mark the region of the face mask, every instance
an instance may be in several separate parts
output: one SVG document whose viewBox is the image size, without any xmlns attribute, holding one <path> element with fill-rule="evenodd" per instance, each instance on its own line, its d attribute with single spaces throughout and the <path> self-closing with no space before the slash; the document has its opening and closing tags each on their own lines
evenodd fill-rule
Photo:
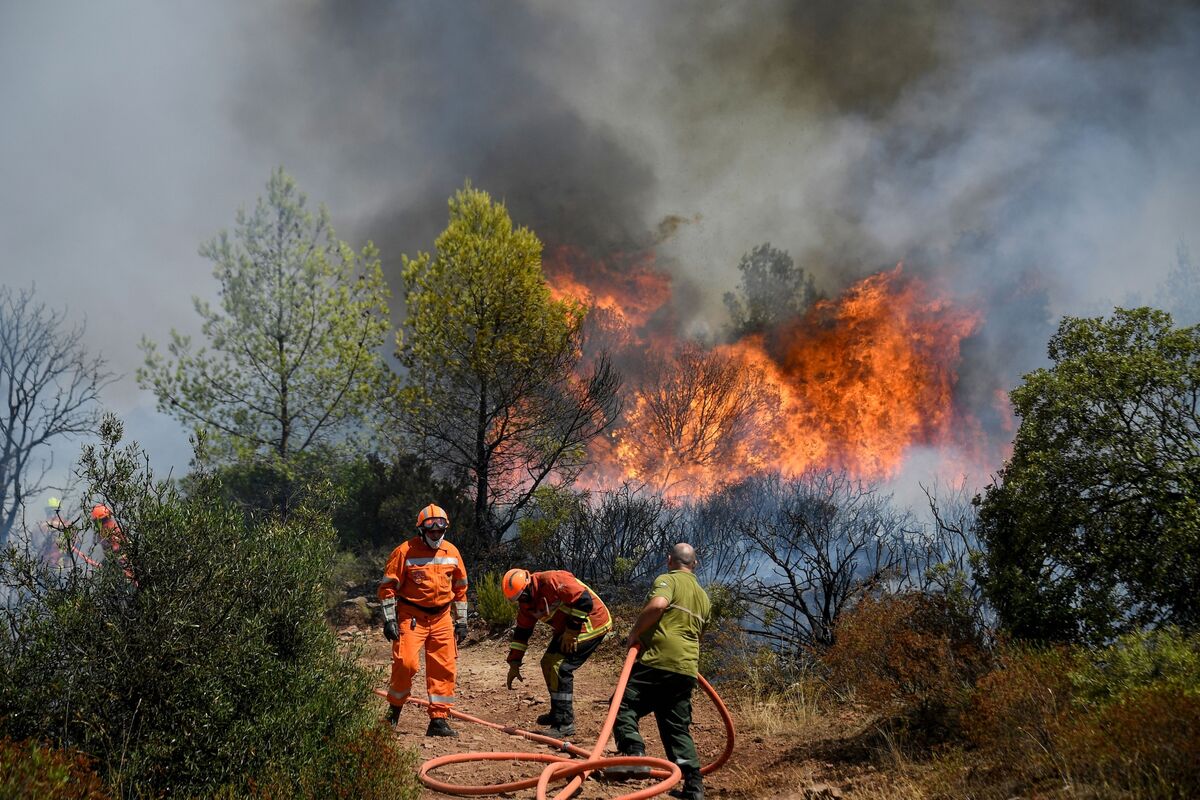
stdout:
<svg viewBox="0 0 1200 800">
<path fill-rule="evenodd" d="M 422 536 L 431 549 L 438 549 L 444 538 L 444 531 L 439 531 L 436 539 L 431 538 L 431 532 L 422 531 Z"/>
</svg>

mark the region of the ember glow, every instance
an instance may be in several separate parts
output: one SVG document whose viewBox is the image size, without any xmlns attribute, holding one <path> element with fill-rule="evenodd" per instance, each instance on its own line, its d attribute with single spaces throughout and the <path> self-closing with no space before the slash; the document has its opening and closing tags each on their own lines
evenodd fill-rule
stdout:
<svg viewBox="0 0 1200 800">
<path fill-rule="evenodd" d="M 633 479 L 674 495 L 698 495 L 762 470 L 791 475 L 815 468 L 843 469 L 860 478 L 887 478 L 898 474 L 913 447 L 939 450 L 946 461 L 973 460 L 981 433 L 977 420 L 954 405 L 961 342 L 980 327 L 980 313 L 955 303 L 900 267 L 869 276 L 770 333 L 708 348 L 662 332 L 667 326 L 648 324 L 666 317 L 671 285 L 647 255 L 628 260 L 637 270 L 627 275 L 560 249 L 546 267 L 555 293 L 572 296 L 600 310 L 602 337 L 626 377 L 624 415 L 610 433 L 593 447 L 594 466 L 584 479 L 598 488 Z"/>
</svg>

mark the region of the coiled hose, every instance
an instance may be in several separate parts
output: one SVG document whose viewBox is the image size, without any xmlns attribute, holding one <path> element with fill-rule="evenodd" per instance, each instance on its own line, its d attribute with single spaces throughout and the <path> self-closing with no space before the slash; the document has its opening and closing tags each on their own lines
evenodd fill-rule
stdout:
<svg viewBox="0 0 1200 800">
<path fill-rule="evenodd" d="M 547 800 L 550 783 L 555 780 L 571 779 L 553 800 L 563 800 L 575 791 L 590 772 L 608 767 L 643 766 L 651 768 L 650 777 L 660 781 L 656 784 L 622 796 L 615 800 L 641 800 L 665 793 L 680 781 L 682 774 L 679 766 L 665 759 L 643 756 L 601 756 L 611 732 L 638 650 L 636 646 L 629 649 L 606 717 L 594 746 L 589 752 L 569 742 L 510 726 L 501 725 L 452 709 L 448 713 L 457 719 L 478 724 L 554 748 L 569 755 L 517 752 L 474 752 L 450 754 L 429 759 L 421 765 L 417 776 L 427 788 L 447 794 L 465 796 L 478 796 L 518 791 L 537 786 L 537 800 Z M 546 765 L 538 777 L 505 783 L 477 785 L 453 784 L 438 780 L 428 773 L 447 765 L 473 761 L 527 761 Z M 725 749 L 714 761 L 701 767 L 701 774 L 708 775 L 724 765 L 733 752 L 735 733 L 732 718 L 727 708 L 711 684 L 702 676 L 698 676 L 699 685 L 712 701 L 722 719 L 726 737 Z M 406 702 L 428 707 L 427 701 L 410 696 Z M 386 697 L 386 691 L 377 688 L 376 693 Z"/>
</svg>

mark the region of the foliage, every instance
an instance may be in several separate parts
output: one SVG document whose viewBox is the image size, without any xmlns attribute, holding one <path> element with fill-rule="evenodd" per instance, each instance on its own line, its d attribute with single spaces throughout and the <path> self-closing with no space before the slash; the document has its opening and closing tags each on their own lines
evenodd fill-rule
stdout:
<svg viewBox="0 0 1200 800">
<path fill-rule="evenodd" d="M 475 585 L 477 592 L 477 609 L 482 619 L 491 625 L 493 630 L 505 629 L 512 626 L 516 617 L 516 609 L 515 604 L 507 599 L 503 592 L 501 585 L 501 574 L 494 572 L 488 572 Z"/>
<path fill-rule="evenodd" d="M 1200 696 L 1164 681 L 1109 684 L 1104 692 L 1095 693 L 1095 682 L 1083 684 L 1083 693 L 1077 693 L 1078 677 L 1106 669 L 1111 652 L 1090 653 L 1078 648 L 1032 649 L 1018 646 L 1003 653 L 999 668 L 978 681 L 966 720 L 966 731 L 984 766 L 975 770 L 977 780 L 985 784 L 1005 786 L 1006 795 L 1027 794 L 1032 787 L 1069 784 L 1088 796 L 1192 797 L 1200 788 Z"/>
<path fill-rule="evenodd" d="M 830 693 L 826 681 L 820 676 L 814 662 L 798 663 L 781 657 L 768 647 L 752 644 L 742 633 L 720 636 L 720 652 L 712 652 L 714 648 L 701 648 L 702 673 L 712 675 L 703 668 L 705 659 L 714 656 L 720 659 L 721 694 L 734 708 L 740 724 L 745 724 L 757 735 L 775 735 L 789 729 L 793 730 L 810 722 L 819 714 Z"/>
<path fill-rule="evenodd" d="M 418 765 L 415 750 L 397 750 L 392 733 L 381 724 L 364 730 L 359 735 L 329 744 L 331 751 L 324 763 L 313 763 L 293 775 L 286 764 L 271 767 L 263 780 L 251 780 L 225 787 L 217 792 L 218 797 L 224 791 L 232 797 L 249 797 L 255 800 L 323 800 L 335 798 L 339 800 L 418 800 L 422 789 L 414 777 Z"/>
<path fill-rule="evenodd" d="M 286 471 L 294 455 L 338 445 L 359 428 L 378 398 L 386 374 L 379 353 L 388 325 L 387 291 L 375 248 L 369 244 L 359 254 L 335 237 L 324 207 L 314 217 L 292 178 L 278 168 L 267 182 L 267 193 L 250 213 L 238 210 L 234 235 L 223 232 L 199 249 L 201 255 L 215 263 L 214 275 L 219 285 L 219 308 L 195 297 L 194 306 L 202 321 L 202 335 L 212 349 L 193 350 L 191 339 L 173 330 L 166 359 L 152 342 L 144 338 L 145 365 L 138 371 L 139 384 L 154 391 L 160 409 L 206 432 L 217 460 L 263 460 Z"/>
<path fill-rule="evenodd" d="M 668 550 L 675 542 L 684 541 L 681 509 L 657 494 L 626 484 L 618 489 L 592 495 L 584 493 L 572 495 L 561 490 L 540 495 L 548 503 L 549 511 L 543 515 L 540 506 L 534 508 L 532 526 L 538 530 L 539 520 L 553 523 L 552 531 L 528 539 L 540 542 L 539 549 L 525 554 L 530 570 L 566 569 L 602 594 L 606 603 L 643 598 L 643 591 L 653 578 L 664 571 Z"/>
<path fill-rule="evenodd" d="M 215 476 L 200 474 L 185 498 L 168 482 L 155 481 L 137 446 L 119 449 L 120 425 L 111 417 L 101 425 L 102 445 L 84 450 L 82 474 L 92 493 L 113 508 L 124 537 L 121 560 L 107 559 L 97 568 L 69 560 L 59 571 L 11 547 L 0 561 L 0 583 L 8 590 L 0 646 L 0 734 L 48 741 L 95 756 L 108 784 L 121 796 L 170 794 L 204 796 L 225 787 L 288 776 L 311 782 L 307 796 L 331 796 L 333 785 L 316 788 L 320 780 L 338 781 L 340 759 L 376 722 L 367 703 L 373 678 L 356 666 L 352 654 L 342 655 L 324 622 L 325 588 L 335 536 L 327 519 L 303 505 L 285 522 L 269 516 L 252 516 L 226 502 Z"/>
<path fill-rule="evenodd" d="M 965 718 L 965 733 L 969 741 L 1007 763 L 1032 765 L 1049 754 L 1073 707 L 1073 690 L 1069 674 L 1080 662 L 1079 655 L 1065 648 L 1037 649 L 1016 647 L 1004 650 L 1000 655 L 997 668 L 979 679 L 970 701 L 970 712 Z M 1043 769 L 1034 765 L 1034 771 Z"/>
<path fill-rule="evenodd" d="M 914 732 L 937 739 L 958 728 L 958 714 L 976 680 L 986 672 L 991 659 L 971 616 L 944 596 L 912 592 L 875 599 L 868 596 L 837 621 L 834 645 L 822 656 L 835 685 L 854 692 L 855 699 L 886 714 L 898 714 Z"/>
<path fill-rule="evenodd" d="M 939 486 L 923 487 L 933 524 L 915 543 L 916 555 L 906 577 L 909 583 L 921 591 L 943 594 L 972 615 L 979 630 L 990 630 L 994 625 L 994 612 L 988 604 L 979 580 L 979 573 L 984 555 L 977 533 L 978 506 L 969 495 L 965 481 L 959 485 L 939 492 Z"/>
<path fill-rule="evenodd" d="M 15 741 L 4 737 L 0 742 L 0 797 L 9 800 L 104 800 L 109 797 L 100 778 L 94 771 L 92 762 L 80 753 L 59 750 L 30 741 Z"/>
<path fill-rule="evenodd" d="M 1191 629 L 1200 624 L 1200 505 L 1200 328 L 1173 328 L 1170 315 L 1147 308 L 1117 311 L 1111 318 L 1065 318 L 1048 346 L 1053 366 L 1030 373 L 1011 397 L 1021 420 L 1011 459 L 982 497 L 978 532 L 985 546 L 983 585 L 1003 624 L 1016 636 L 1033 640 L 1102 642 L 1121 632 L 1170 623 Z"/>
<path fill-rule="evenodd" d="M 405 384 L 397 396 L 396 421 L 422 444 L 423 452 L 452 475 L 466 475 L 474 484 L 476 520 L 484 545 L 496 545 L 531 500 L 533 492 L 555 474 L 570 479 L 586 463 L 586 444 L 609 425 L 618 411 L 619 378 L 603 355 L 595 359 L 587 376 L 577 377 L 582 359 L 581 326 L 586 309 L 571 300 L 553 300 L 541 269 L 541 243 L 530 229 L 514 226 L 503 203 L 493 203 L 488 193 L 467 186 L 451 197 L 449 224 L 436 241 L 435 252 L 404 259 L 406 318 L 397 338 L 399 359 L 407 371 Z"/>
<path fill-rule="evenodd" d="M 587 513 L 588 493 L 576 492 L 563 485 L 542 485 L 534 492 L 529 510 L 518 522 L 518 541 L 522 553 L 539 561 L 538 557 L 545 549 L 556 549 L 554 540 L 580 516 Z"/>
<path fill-rule="evenodd" d="M 1152 688 L 1200 696 L 1200 634 L 1186 635 L 1177 629 L 1169 627 L 1156 631 L 1125 634 L 1111 645 L 1102 649 L 1071 675 L 1076 694 L 1084 700 L 1098 703 L 1112 700 L 1141 689 Z"/>
<path fill-rule="evenodd" d="M 803 268 L 797 267 L 788 253 L 771 247 L 769 243 L 764 243 L 743 256 L 738 266 L 741 277 L 737 293 L 729 292 L 724 295 L 724 302 L 730 314 L 732 338 L 737 339 L 747 335 L 765 333 L 800 316 L 819 298 L 812 277 L 806 274 Z"/>
<path fill-rule="evenodd" d="M 471 499 L 451 484 L 436 477 L 431 464 L 415 454 L 398 454 L 388 459 L 372 454 L 339 464 L 330 476 L 340 490 L 340 501 L 333 512 L 333 521 L 341 546 L 359 549 L 392 548 L 413 535 L 418 510 L 432 501 L 446 510 L 452 522 L 449 536 L 457 542 L 470 541 L 474 527 Z M 475 555 L 460 544 L 466 558 Z"/>
<path fill-rule="evenodd" d="M 1055 744 L 1063 776 L 1076 782 L 1106 787 L 1108 794 L 1149 798 L 1192 798 L 1200 795 L 1200 696 L 1168 688 L 1134 691 L 1088 715 L 1079 717 Z"/>
<path fill-rule="evenodd" d="M 887 585 L 902 573 L 910 553 L 910 518 L 894 508 L 890 498 L 873 485 L 863 484 L 838 471 L 814 471 L 786 480 L 773 476 L 750 479 L 729 487 L 706 503 L 703 517 L 710 528 L 731 532 L 733 541 L 723 546 L 727 558 L 739 558 L 743 564 L 734 573 L 744 575 L 741 586 L 749 599 L 749 624 L 782 651 L 800 659 L 809 647 L 832 644 L 837 619 L 859 596 Z"/>
<path fill-rule="evenodd" d="M 97 401 L 101 390 L 114 379 L 101 356 L 89 356 L 85 344 L 85 326 L 81 323 L 70 323 L 67 311 L 54 311 L 35 301 L 33 289 L 14 291 L 9 286 L 0 286 L 0 397 L 4 397 L 0 419 L 0 547 L 6 543 L 28 500 L 46 489 L 45 480 L 52 463 L 52 447 L 60 441 L 93 431 L 98 421 Z"/>
</svg>

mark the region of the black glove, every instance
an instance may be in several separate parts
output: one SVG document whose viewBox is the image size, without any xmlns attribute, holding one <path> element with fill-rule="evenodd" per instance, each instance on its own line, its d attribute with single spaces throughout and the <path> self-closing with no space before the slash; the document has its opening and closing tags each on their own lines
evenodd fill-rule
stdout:
<svg viewBox="0 0 1200 800">
<path fill-rule="evenodd" d="M 384 625 L 384 635 L 387 640 L 394 642 L 399 638 L 398 625 L 395 620 L 387 620 Z"/>
<path fill-rule="evenodd" d="M 521 673 L 521 666 L 520 662 L 509 662 L 509 665 L 507 679 L 507 688 L 512 691 L 513 687 L 513 681 L 517 680 L 524 683 L 524 679 Z"/>
<path fill-rule="evenodd" d="M 463 622 L 459 622 L 454 625 L 454 632 L 456 645 L 461 644 L 466 639 L 468 631 L 467 623 Z"/>
</svg>

